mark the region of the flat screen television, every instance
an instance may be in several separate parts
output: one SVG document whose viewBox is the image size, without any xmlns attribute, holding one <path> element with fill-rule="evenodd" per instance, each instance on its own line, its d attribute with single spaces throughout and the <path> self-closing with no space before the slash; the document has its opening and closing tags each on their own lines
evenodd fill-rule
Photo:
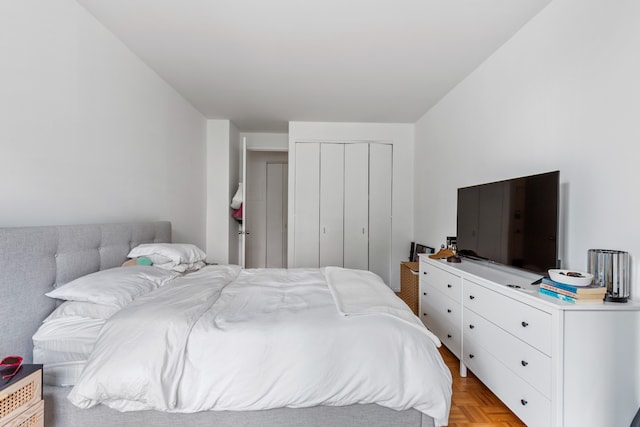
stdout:
<svg viewBox="0 0 640 427">
<path fill-rule="evenodd" d="M 558 256 L 558 237 L 559 171 L 540 174 L 462 188 L 458 188 L 457 201 L 457 248 L 459 256 L 489 261 L 546 275 L 548 269 L 556 268 Z"/>
</svg>

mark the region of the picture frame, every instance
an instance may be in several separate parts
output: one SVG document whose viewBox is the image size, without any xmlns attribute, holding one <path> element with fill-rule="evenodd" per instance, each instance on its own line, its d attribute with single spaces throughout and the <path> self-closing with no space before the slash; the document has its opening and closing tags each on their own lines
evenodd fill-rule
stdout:
<svg viewBox="0 0 640 427">
<path fill-rule="evenodd" d="M 415 249 L 413 252 L 411 261 L 416 263 L 419 259 L 419 254 L 428 254 L 433 253 L 435 252 L 434 248 L 425 245 L 419 244 L 415 244 Z"/>
</svg>

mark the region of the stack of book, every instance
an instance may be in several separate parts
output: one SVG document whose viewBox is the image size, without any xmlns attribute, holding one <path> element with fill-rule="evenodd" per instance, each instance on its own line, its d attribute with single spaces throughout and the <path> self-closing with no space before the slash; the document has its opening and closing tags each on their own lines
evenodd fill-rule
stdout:
<svg viewBox="0 0 640 427">
<path fill-rule="evenodd" d="M 561 283 L 552 280 L 548 278 L 543 278 L 539 288 L 539 293 L 567 302 L 577 304 L 602 304 L 603 302 L 606 291 L 606 287 L 604 287 L 593 285 L 580 287 Z"/>
</svg>

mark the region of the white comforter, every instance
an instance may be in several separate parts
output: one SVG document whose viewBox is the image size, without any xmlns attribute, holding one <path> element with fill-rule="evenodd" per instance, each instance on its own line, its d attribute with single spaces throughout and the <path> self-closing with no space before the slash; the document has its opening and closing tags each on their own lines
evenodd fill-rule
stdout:
<svg viewBox="0 0 640 427">
<path fill-rule="evenodd" d="M 152 409 L 173 412 L 191 412 L 207 410 L 252 410 L 287 407 L 373 403 L 399 410 L 414 408 L 433 417 L 439 426 L 447 423 L 451 392 L 451 374 L 437 351 L 438 340 L 420 324 L 377 276 L 336 269 L 314 269 L 273 269 L 243 270 L 230 266 L 213 266 L 180 278 L 135 301 L 112 317 L 103 328 L 87 365 L 68 398 L 77 406 L 86 408 L 101 403 L 121 411 Z M 369 290 L 376 296 L 362 303 L 348 285 L 363 286 L 372 277 Z"/>
</svg>

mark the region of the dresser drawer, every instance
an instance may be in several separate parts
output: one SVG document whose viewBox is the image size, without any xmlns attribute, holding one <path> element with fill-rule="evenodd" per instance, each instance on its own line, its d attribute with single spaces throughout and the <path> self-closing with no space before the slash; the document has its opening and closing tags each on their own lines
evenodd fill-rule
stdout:
<svg viewBox="0 0 640 427">
<path fill-rule="evenodd" d="M 459 326 L 454 325 L 446 319 L 443 318 L 436 315 L 432 315 L 429 311 L 429 307 L 426 307 L 426 311 L 421 314 L 421 318 L 426 327 L 437 336 L 440 340 L 456 357 L 461 358 L 462 338 L 462 332 Z"/>
<path fill-rule="evenodd" d="M 44 401 L 40 399 L 40 401 L 27 408 L 24 412 L 13 418 L 7 424 L 3 424 L 4 427 L 44 427 Z"/>
<path fill-rule="evenodd" d="M 461 304 L 446 296 L 437 291 L 433 291 L 427 288 L 428 289 L 424 289 L 420 297 L 421 307 L 429 310 L 434 315 L 446 319 L 459 329 L 461 324 Z"/>
<path fill-rule="evenodd" d="M 420 273 L 421 288 L 425 287 L 434 289 L 439 291 L 458 302 L 461 300 L 461 294 L 462 280 L 460 276 L 455 275 L 423 261 L 420 265 L 421 270 Z"/>
<path fill-rule="evenodd" d="M 551 401 L 544 396 L 529 384 L 509 370 L 505 366 L 474 339 L 465 337 L 463 361 L 470 370 L 484 383 L 529 427 L 547 427 L 551 425 Z"/>
<path fill-rule="evenodd" d="M 551 355 L 551 326 L 552 320 L 550 314 L 500 294 L 482 286 L 470 281 L 465 281 L 464 288 L 464 306 L 490 321 L 506 331 L 539 350 L 547 355 Z"/>
<path fill-rule="evenodd" d="M 463 314 L 463 335 L 465 342 L 469 339 L 479 343 L 490 353 L 504 365 L 548 398 L 551 398 L 551 371 L 552 367 L 551 358 L 538 350 L 521 341 L 482 317 L 470 310 L 465 308 Z"/>
</svg>

